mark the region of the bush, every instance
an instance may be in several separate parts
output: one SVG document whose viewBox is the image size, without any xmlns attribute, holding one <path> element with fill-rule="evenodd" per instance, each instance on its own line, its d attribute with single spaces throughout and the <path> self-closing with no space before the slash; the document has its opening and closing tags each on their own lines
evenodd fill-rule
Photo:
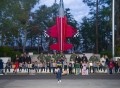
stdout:
<svg viewBox="0 0 120 88">
<path fill-rule="evenodd" d="M 109 59 L 112 58 L 112 51 L 102 51 L 101 53 L 100 51 L 100 56 L 107 55 Z"/>
<path fill-rule="evenodd" d="M 120 46 L 119 46 L 117 47 L 116 48 L 116 56 L 120 56 Z"/>
<path fill-rule="evenodd" d="M 11 57 L 12 61 L 15 57 L 17 53 L 18 56 L 21 55 L 21 53 L 17 51 L 15 51 L 11 48 L 7 47 L 0 47 L 0 57 Z"/>
</svg>

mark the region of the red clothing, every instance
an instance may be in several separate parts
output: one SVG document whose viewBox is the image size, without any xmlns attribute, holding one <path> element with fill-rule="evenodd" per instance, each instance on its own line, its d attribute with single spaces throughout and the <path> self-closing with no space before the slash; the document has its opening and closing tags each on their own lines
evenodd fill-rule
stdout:
<svg viewBox="0 0 120 88">
<path fill-rule="evenodd" d="M 114 65 L 112 61 L 110 61 L 109 64 L 109 68 L 113 69 Z"/>
<path fill-rule="evenodd" d="M 19 64 L 18 62 L 15 62 L 15 69 L 14 67 L 15 71 L 17 68 L 18 70 Z"/>
</svg>

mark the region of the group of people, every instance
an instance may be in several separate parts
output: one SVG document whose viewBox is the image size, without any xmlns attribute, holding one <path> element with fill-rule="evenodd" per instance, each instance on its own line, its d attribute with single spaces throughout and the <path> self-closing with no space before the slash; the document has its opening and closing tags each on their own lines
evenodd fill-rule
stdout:
<svg viewBox="0 0 120 88">
<path fill-rule="evenodd" d="M 17 73 L 18 68 L 20 73 L 21 72 L 23 68 L 24 70 L 27 69 L 29 63 L 31 63 L 31 56 L 30 58 L 29 54 L 23 53 L 25 54 L 21 54 L 21 56 L 16 55 L 14 59 L 12 59 L 12 61 L 8 59 L 9 60 L 5 63 L 4 64 L 2 60 L 0 60 L 0 68 L 2 69 L 2 73 L 5 74 L 8 72 L 11 72 L 11 69 L 13 69 L 13 73 Z M 3 71 L 3 69 L 4 69 L 4 70 Z"/>
<path fill-rule="evenodd" d="M 110 58 L 109 59 L 107 55 L 104 55 L 100 58 L 99 58 L 93 54 L 89 59 L 88 61 L 87 57 L 83 54 L 83 57 L 79 57 L 78 55 L 79 59 L 77 58 L 75 58 L 75 65 L 77 61 L 78 62 L 79 62 L 81 70 L 83 67 L 83 65 L 82 65 L 84 61 L 86 62 L 88 71 L 90 71 L 87 73 L 94 73 L 102 71 L 108 73 L 109 74 L 116 73 L 120 72 L 120 59 L 119 59 L 115 61 L 114 59 Z"/>
<path fill-rule="evenodd" d="M 63 53 L 58 53 L 60 54 L 55 53 L 52 55 L 48 53 L 49 54 L 45 55 L 42 53 L 39 55 L 38 55 L 37 59 L 39 60 L 32 62 L 31 58 L 28 54 L 24 53 L 26 54 L 21 54 L 21 56 L 16 55 L 16 57 L 13 61 L 12 63 L 10 60 L 8 60 L 4 69 L 5 69 L 4 71 L 5 73 L 10 72 L 11 68 L 15 69 L 13 71 L 14 73 L 21 72 L 24 70 L 24 71 L 28 72 L 28 75 L 32 69 L 33 70 L 37 73 L 42 72 L 56 73 L 56 69 L 59 67 L 62 73 L 65 74 L 74 74 L 79 75 L 80 73 L 85 74 L 91 73 L 95 73 L 99 71 L 105 71 L 103 72 L 107 71 L 107 73 L 112 74 L 113 72 L 117 73 L 120 72 L 120 59 L 117 60 L 119 61 L 113 61 L 113 59 L 110 59 L 106 56 L 108 55 L 104 55 L 99 59 L 97 56 L 93 55 L 88 59 L 84 53 L 83 56 L 79 56 L 79 55 L 74 53 L 70 55 L 70 60 L 68 61 L 66 57 Z M 0 66 L 1 68 L 0 69 L 0 72 L 4 72 L 1 70 L 4 67 Z M 0 59 L 0 65 L 4 63 L 1 60 Z"/>
</svg>

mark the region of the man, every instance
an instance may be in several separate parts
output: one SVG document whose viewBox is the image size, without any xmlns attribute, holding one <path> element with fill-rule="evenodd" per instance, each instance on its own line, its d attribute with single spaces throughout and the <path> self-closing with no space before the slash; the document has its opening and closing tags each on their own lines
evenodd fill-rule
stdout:
<svg viewBox="0 0 120 88">
<path fill-rule="evenodd" d="M 7 70 L 7 68 L 10 73 L 11 63 L 9 59 L 6 64 L 5 71 L 6 74 Z"/>
<path fill-rule="evenodd" d="M 44 62 L 45 58 L 44 54 L 42 52 L 37 58 L 40 62 Z"/>
<path fill-rule="evenodd" d="M 27 54 L 26 58 L 26 62 L 29 63 L 30 62 L 31 64 L 31 58 L 29 54 Z"/>
<path fill-rule="evenodd" d="M 80 74 L 80 65 L 76 60 L 75 67 L 75 74 L 78 75 Z"/>
<path fill-rule="evenodd" d="M 96 57 L 94 53 L 90 58 L 89 61 L 95 62 L 93 61 L 98 62 L 99 60 L 97 56 Z"/>
<path fill-rule="evenodd" d="M 83 53 L 82 62 L 88 62 L 88 60 L 86 56 L 85 57 L 85 53 L 84 55 Z"/>
<path fill-rule="evenodd" d="M 80 63 L 82 61 L 79 55 L 78 54 L 75 58 L 75 62 L 76 62 Z"/>
<path fill-rule="evenodd" d="M 0 58 L 0 74 L 3 74 L 3 62 Z"/>
<path fill-rule="evenodd" d="M 98 68 L 96 63 L 100 62 L 99 61 L 98 57 L 97 56 L 96 57 L 94 53 L 90 58 L 89 61 L 89 68 L 90 74 L 92 69 L 93 70 L 93 74 Z M 96 70 L 95 71 L 95 69 L 96 69 Z"/>
<path fill-rule="evenodd" d="M 25 59 L 24 54 L 20 54 L 22 55 L 19 57 L 19 63 L 21 63 L 25 62 Z"/>
<path fill-rule="evenodd" d="M 64 53 L 60 52 L 58 55 L 57 59 L 58 58 L 59 61 L 61 58 L 66 58 Z"/>
<path fill-rule="evenodd" d="M 58 60 L 58 56 L 56 52 L 52 55 L 52 57 L 54 60 Z"/>
<path fill-rule="evenodd" d="M 50 62 L 51 58 L 51 55 L 48 53 L 45 57 L 46 62 Z"/>
<path fill-rule="evenodd" d="M 72 58 L 75 62 L 76 54 L 74 53 L 72 53 L 70 57 L 70 62 L 71 60 Z"/>
</svg>

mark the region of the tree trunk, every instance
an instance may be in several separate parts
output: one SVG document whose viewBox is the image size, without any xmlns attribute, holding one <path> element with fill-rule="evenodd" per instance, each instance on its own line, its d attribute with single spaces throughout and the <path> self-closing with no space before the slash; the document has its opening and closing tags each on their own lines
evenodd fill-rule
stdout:
<svg viewBox="0 0 120 88">
<path fill-rule="evenodd" d="M 40 53 L 39 50 L 40 52 L 39 46 L 40 48 L 40 39 L 38 35 L 38 54 L 40 54 Z"/>
<path fill-rule="evenodd" d="M 98 54 L 98 0 L 96 0 L 96 54 Z"/>
<path fill-rule="evenodd" d="M 2 34 L 0 32 L 0 46 L 2 46 Z"/>
<path fill-rule="evenodd" d="M 27 36 L 27 30 L 25 28 L 24 33 L 24 37 L 23 48 L 23 52 L 27 52 L 25 50 L 26 46 Z"/>
</svg>

